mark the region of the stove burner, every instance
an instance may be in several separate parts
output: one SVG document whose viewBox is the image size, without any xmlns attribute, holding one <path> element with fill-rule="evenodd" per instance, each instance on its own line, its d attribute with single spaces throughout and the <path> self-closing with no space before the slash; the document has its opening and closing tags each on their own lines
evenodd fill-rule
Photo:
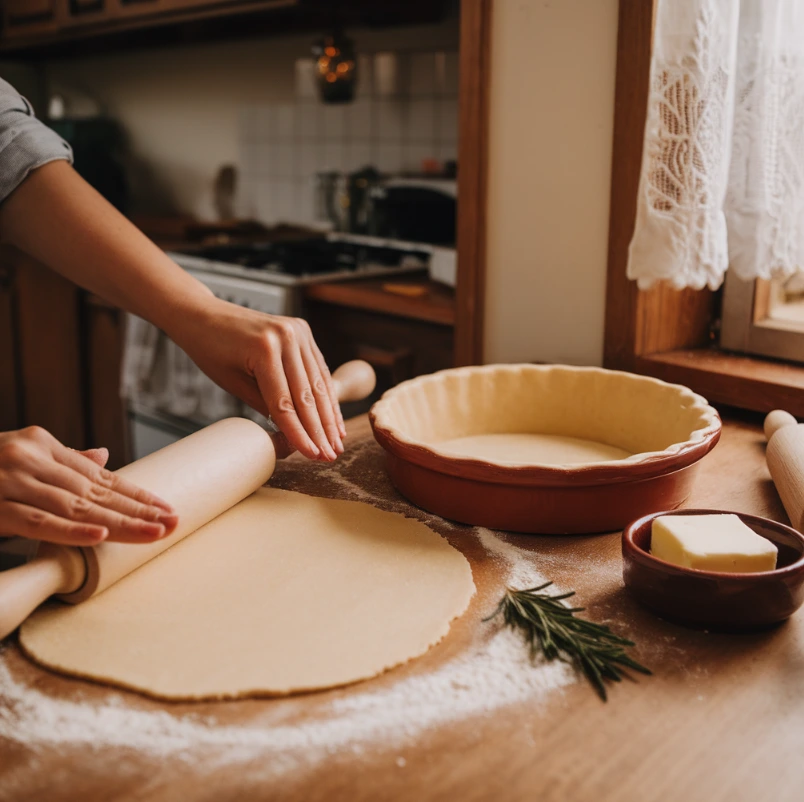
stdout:
<svg viewBox="0 0 804 802">
<path fill-rule="evenodd" d="M 302 277 L 335 272 L 354 271 L 365 265 L 382 266 L 390 268 L 401 267 L 415 259 L 421 262 L 422 267 L 427 265 L 428 256 L 426 252 L 315 238 L 285 242 L 214 245 L 188 251 L 191 255 L 222 263 L 239 265 L 247 268 Z"/>
</svg>

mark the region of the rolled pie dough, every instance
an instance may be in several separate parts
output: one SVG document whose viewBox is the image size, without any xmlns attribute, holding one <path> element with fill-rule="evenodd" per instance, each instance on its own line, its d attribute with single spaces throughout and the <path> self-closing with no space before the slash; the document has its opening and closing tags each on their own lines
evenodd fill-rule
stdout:
<svg viewBox="0 0 804 802">
<path fill-rule="evenodd" d="M 52 605 L 40 609 L 23 624 L 19 639 L 25 651 L 40 663 L 66 673 L 127 687 L 161 699 L 187 700 L 285 694 L 346 684 L 373 676 L 423 653 L 447 634 L 451 620 L 465 611 L 474 590 L 470 567 L 464 556 L 422 523 L 357 502 L 325 499 L 264 487 L 103 592 L 76 606 Z"/>
<path fill-rule="evenodd" d="M 442 452 L 502 463 L 527 464 L 567 465 L 623 459 L 631 456 L 631 452 L 617 447 L 585 439 L 558 435 L 522 433 L 495 433 L 456 438 L 437 443 Z"/>
</svg>

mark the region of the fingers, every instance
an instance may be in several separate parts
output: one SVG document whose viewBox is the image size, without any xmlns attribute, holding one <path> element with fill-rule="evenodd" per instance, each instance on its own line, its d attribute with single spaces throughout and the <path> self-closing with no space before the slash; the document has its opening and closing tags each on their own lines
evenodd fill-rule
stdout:
<svg viewBox="0 0 804 802">
<path fill-rule="evenodd" d="M 106 466 L 109 458 L 109 451 L 105 448 L 95 448 L 76 452 L 90 459 L 102 468 Z"/>
<path fill-rule="evenodd" d="M 327 439 L 327 433 L 322 422 L 317 403 L 316 395 L 313 390 L 300 348 L 296 347 L 283 348 L 282 357 L 288 383 L 292 396 L 296 412 L 307 433 L 320 450 L 325 459 L 332 461 L 337 458 L 337 454 Z"/>
<path fill-rule="evenodd" d="M 40 509 L 15 502 L 3 501 L 0 505 L 0 516 L 5 530 L 24 537 L 66 545 L 81 546 L 93 546 L 103 541 L 108 535 L 108 530 L 98 525 L 72 521 L 57 516 Z"/>
<path fill-rule="evenodd" d="M 346 436 L 346 429 L 341 410 L 336 388 L 329 369 L 320 350 L 311 335 L 310 338 L 310 349 L 317 364 L 326 386 L 328 396 L 335 417 L 338 430 L 342 441 Z"/>
<path fill-rule="evenodd" d="M 270 416 L 287 438 L 291 445 L 306 457 L 313 459 L 320 457 L 322 451 L 313 441 L 302 424 L 296 411 L 281 357 L 281 353 L 273 350 L 255 365 L 254 373 L 260 392 L 267 403 Z"/>
<path fill-rule="evenodd" d="M 78 452 L 65 447 L 44 430 L 32 427 L 18 432 L 0 433 L 0 531 L 59 543 L 89 545 L 106 539 L 134 543 L 151 542 L 171 533 L 178 523 L 178 517 L 168 504 L 153 494 L 130 483 L 102 467 L 108 459 L 107 449 L 92 449 L 86 452 Z"/>
<path fill-rule="evenodd" d="M 107 539 L 119 542 L 140 543 L 151 542 L 165 536 L 175 527 L 175 519 L 170 529 L 162 521 L 153 519 L 152 508 L 144 507 L 120 495 L 119 499 L 103 494 L 104 504 L 92 500 L 94 486 L 90 485 L 82 494 L 77 494 L 31 477 L 27 477 L 8 489 L 5 494 L 8 501 L 21 503 L 75 523 L 91 524 L 107 530 Z M 116 507 L 129 510 L 132 514 L 127 514 Z"/>
<path fill-rule="evenodd" d="M 164 512 L 173 513 L 173 507 L 155 494 L 148 491 L 101 467 L 96 463 L 79 453 L 58 444 L 58 448 L 52 450 L 56 462 L 76 472 L 98 486 L 97 493 L 104 489 L 125 497 L 146 507 L 155 507 Z"/>
<path fill-rule="evenodd" d="M 342 454 L 344 449 L 336 415 L 325 379 L 314 356 L 309 344 L 305 342 L 300 349 L 303 366 L 309 380 L 313 394 L 317 411 L 328 443 L 336 455 Z"/>
</svg>

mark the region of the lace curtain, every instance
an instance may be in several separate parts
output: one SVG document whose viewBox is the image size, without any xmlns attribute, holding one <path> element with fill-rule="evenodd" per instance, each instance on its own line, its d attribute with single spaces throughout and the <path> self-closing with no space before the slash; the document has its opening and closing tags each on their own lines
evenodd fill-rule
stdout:
<svg viewBox="0 0 804 802">
<path fill-rule="evenodd" d="M 629 250 L 628 275 L 644 289 L 663 279 L 677 288 L 719 287 L 728 266 L 743 278 L 786 278 L 804 269 L 804 0 L 658 0 L 651 68 L 651 82 L 635 230 Z"/>
</svg>

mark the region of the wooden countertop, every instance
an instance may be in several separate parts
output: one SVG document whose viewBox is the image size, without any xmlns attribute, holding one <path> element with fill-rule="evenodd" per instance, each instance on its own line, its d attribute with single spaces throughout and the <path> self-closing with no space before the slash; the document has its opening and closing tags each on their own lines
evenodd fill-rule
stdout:
<svg viewBox="0 0 804 802">
<path fill-rule="evenodd" d="M 411 507 L 394 492 L 383 469 L 383 458 L 363 418 L 350 422 L 349 450 L 334 468 L 291 458 L 278 469 L 273 484 L 318 495 L 358 499 L 424 519 L 465 553 L 472 564 L 478 595 L 444 641 L 418 660 L 350 688 L 284 699 L 172 705 L 56 675 L 28 663 L 13 640 L 0 649 L 0 800 L 250 800 L 305 801 L 362 800 L 600 802 L 791 802 L 802 799 L 801 757 L 804 738 L 804 611 L 771 632 L 739 636 L 694 631 L 663 622 L 636 605 L 622 589 L 619 536 L 553 537 L 493 534 L 449 524 Z M 543 669 L 512 665 L 507 676 L 483 674 L 470 657 L 482 653 L 495 625 L 481 622 L 499 597 L 511 556 L 554 580 L 560 588 L 576 590 L 590 617 L 607 622 L 639 643 L 634 655 L 656 674 L 614 687 L 604 705 L 584 682 L 533 684 L 529 692 L 502 703 L 508 684 L 522 686 L 520 672 Z M 765 466 L 763 439 L 757 422 L 727 421 L 721 443 L 703 462 L 690 506 L 729 508 L 786 520 Z M 433 690 L 446 677 L 450 683 L 448 697 L 463 700 L 449 716 L 435 704 Z"/>
<path fill-rule="evenodd" d="M 312 284 L 304 288 L 304 296 L 306 300 L 383 313 L 452 327 L 455 322 L 455 291 L 445 285 L 428 280 L 425 276 L 414 277 L 398 276 L 379 279 L 368 279 Z M 406 295 L 397 288 L 410 288 L 420 294 Z"/>
</svg>

